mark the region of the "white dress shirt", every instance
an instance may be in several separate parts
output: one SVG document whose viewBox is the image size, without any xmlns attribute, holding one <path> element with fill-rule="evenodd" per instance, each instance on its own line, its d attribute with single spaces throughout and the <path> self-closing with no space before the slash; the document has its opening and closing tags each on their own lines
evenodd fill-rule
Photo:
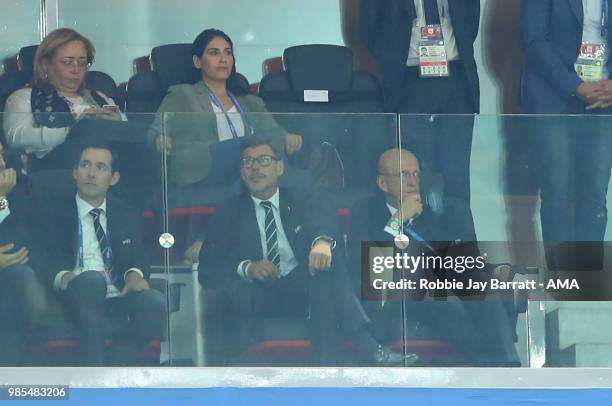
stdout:
<svg viewBox="0 0 612 406">
<path fill-rule="evenodd" d="M 79 247 L 82 247 L 83 253 L 83 266 L 80 265 L 80 248 L 75 259 L 75 268 L 71 271 L 78 275 L 86 271 L 105 272 L 105 266 L 98 240 L 95 231 L 93 222 L 94 220 L 90 213 L 95 207 L 84 200 L 77 194 L 75 198 L 76 202 L 79 222 L 82 232 L 82 241 L 79 241 Z M 107 226 L 106 205 L 106 200 L 98 207 L 102 211 L 99 217 L 100 223 L 107 237 L 110 238 Z M 107 298 L 118 296 L 120 293 L 116 286 L 107 279 Z M 60 291 L 62 276 L 70 271 L 65 270 L 58 272 L 54 280 L 54 289 Z M 138 268 L 130 268 L 124 274 L 124 279 L 128 272 L 134 271 L 143 276 L 143 273 Z"/>
<path fill-rule="evenodd" d="M 460 56 L 453 30 L 451 18 L 449 10 L 448 0 L 437 0 L 442 31 L 445 43 L 445 48 L 448 61 L 459 60 Z M 422 0 L 413 0 L 415 5 L 417 18 L 413 21 L 409 53 L 407 60 L 407 66 L 419 66 L 419 41 L 421 38 L 421 28 L 426 25 L 425 17 L 422 5 Z"/>
<path fill-rule="evenodd" d="M 0 225 L 10 214 L 10 210 L 11 209 L 7 208 L 3 210 L 0 210 Z"/>
<path fill-rule="evenodd" d="M 279 208 L 279 190 L 277 189 L 276 193 L 268 200 L 272 205 L 272 209 L 277 229 L 277 235 L 278 247 L 280 258 L 280 271 L 281 276 L 286 276 L 300 264 L 294 254 L 284 231 Z M 252 196 L 251 197 L 255 206 L 255 212 L 261 239 L 262 251 L 264 255 L 267 253 L 267 249 L 265 229 L 265 209 L 260 203 L 264 201 Z"/>
<path fill-rule="evenodd" d="M 608 43 L 607 38 L 602 37 L 601 33 L 602 9 L 602 0 L 582 0 L 583 8 L 583 32 L 582 41 L 594 44 L 603 44 L 605 49 L 604 58 L 604 68 L 602 76 L 602 80 L 609 78 L 609 72 L 607 68 L 607 63 L 610 56 L 610 51 L 608 48 Z"/>
<path fill-rule="evenodd" d="M 31 87 L 26 87 L 13 92 L 7 100 L 4 116 L 3 125 L 8 144 L 12 147 L 34 154 L 40 159 L 65 141 L 70 128 L 66 127 L 55 128 L 37 127 L 31 109 Z M 65 97 L 74 115 L 78 118 L 87 108 L 97 107 L 91 99 L 79 95 L 75 97 Z M 98 92 L 108 105 L 116 105 L 111 99 Z M 122 113 L 122 120 L 128 120 Z"/>
<path fill-rule="evenodd" d="M 226 114 L 224 114 L 222 109 L 217 106 L 211 100 L 211 105 L 216 116 L 217 125 L 219 141 L 222 141 L 232 139 L 233 137 L 230 127 L 226 118 Z M 244 137 L 244 126 L 242 118 L 235 105 L 226 112 L 236 130 L 237 137 Z"/>
</svg>

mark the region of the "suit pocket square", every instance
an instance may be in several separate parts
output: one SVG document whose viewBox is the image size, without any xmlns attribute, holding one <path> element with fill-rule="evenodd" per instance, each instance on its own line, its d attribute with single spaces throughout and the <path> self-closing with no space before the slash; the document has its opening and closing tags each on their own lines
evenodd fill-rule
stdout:
<svg viewBox="0 0 612 406">
<path fill-rule="evenodd" d="M 302 227 L 303 226 L 299 225 L 294 229 L 294 233 L 296 233 L 296 234 L 300 232 L 302 228 Z"/>
<path fill-rule="evenodd" d="M 126 245 L 131 244 L 131 239 L 126 239 L 122 241 L 122 245 Z"/>
</svg>

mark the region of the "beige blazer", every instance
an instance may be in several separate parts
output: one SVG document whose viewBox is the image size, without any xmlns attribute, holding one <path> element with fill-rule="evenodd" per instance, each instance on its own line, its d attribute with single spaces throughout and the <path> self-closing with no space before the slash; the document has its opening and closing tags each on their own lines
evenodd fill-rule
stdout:
<svg viewBox="0 0 612 406">
<path fill-rule="evenodd" d="M 200 80 L 197 84 L 183 84 L 170 87 L 158 110 L 158 114 L 149 132 L 149 140 L 152 146 L 156 137 L 164 132 L 172 138 L 172 150 L 169 157 L 168 174 L 170 183 L 177 185 L 188 185 L 205 179 L 209 174 L 211 167 L 210 145 L 219 142 L 216 116 L 213 111 L 206 87 Z M 254 129 L 256 134 L 268 134 L 273 138 L 279 150 L 283 151 L 286 132 L 274 119 L 270 114 L 253 114 L 248 116 L 250 123 Z M 254 113 L 268 113 L 262 99 L 253 95 L 245 95 L 237 97 L 245 112 Z"/>
</svg>

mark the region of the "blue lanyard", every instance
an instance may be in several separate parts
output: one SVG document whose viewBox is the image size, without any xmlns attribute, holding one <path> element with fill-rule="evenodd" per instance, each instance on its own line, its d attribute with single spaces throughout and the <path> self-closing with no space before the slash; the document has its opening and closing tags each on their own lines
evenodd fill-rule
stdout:
<svg viewBox="0 0 612 406">
<path fill-rule="evenodd" d="M 218 109 L 219 109 L 223 112 L 227 121 L 229 127 L 232 134 L 233 139 L 238 138 L 237 130 L 229 116 L 229 115 L 223 108 L 221 103 L 211 90 L 207 87 L 209 97 Z M 228 91 L 228 95 L 231 99 L 243 119 L 246 123 L 245 127 L 247 127 L 251 135 L 253 135 L 253 127 L 251 126 L 249 118 L 244 114 L 244 110 L 236 97 L 232 93 Z"/>
<path fill-rule="evenodd" d="M 408 224 L 404 226 L 404 231 L 416 240 L 421 242 L 425 242 L 425 240 L 412 228 L 410 224 Z"/>
<path fill-rule="evenodd" d="M 78 222 L 78 226 L 79 246 L 79 254 L 78 258 L 79 268 L 82 269 L 84 268 L 84 261 L 83 236 L 82 225 L 80 217 L 79 216 Z"/>
<path fill-rule="evenodd" d="M 602 0 L 601 3 L 601 35 L 603 39 L 607 39 L 608 35 L 608 0 Z"/>
</svg>

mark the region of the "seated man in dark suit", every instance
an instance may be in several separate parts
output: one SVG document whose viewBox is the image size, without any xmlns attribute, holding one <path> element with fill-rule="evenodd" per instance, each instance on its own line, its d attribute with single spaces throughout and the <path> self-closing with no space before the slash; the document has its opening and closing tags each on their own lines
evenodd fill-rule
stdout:
<svg viewBox="0 0 612 406">
<path fill-rule="evenodd" d="M 108 145 L 91 143 L 83 148 L 73 170 L 73 175 L 76 182 L 76 191 L 60 196 L 53 196 L 37 211 L 35 224 L 41 250 L 37 258 L 37 272 L 43 272 L 47 282 L 59 295 L 67 312 L 75 322 L 80 332 L 80 346 L 84 363 L 88 365 L 104 365 L 104 341 L 109 318 L 104 316 L 129 318 L 129 324 L 118 332 L 117 336 L 136 348 L 146 345 L 150 339 L 163 339 L 166 322 L 166 301 L 163 294 L 149 288 L 147 259 L 143 248 L 141 216 L 108 193 L 109 188 L 117 184 L 120 178 L 118 156 Z"/>
<path fill-rule="evenodd" d="M 3 157 L 4 147 L 0 142 L 0 324 L 1 328 L 0 337 L 0 366 L 23 365 L 27 362 L 27 354 L 25 350 L 26 336 L 33 322 L 43 312 L 45 300 L 42 287 L 38 283 L 33 270 L 28 266 L 29 252 L 25 244 L 25 230 L 26 220 L 20 212 L 18 197 L 11 193 L 16 185 L 16 173 L 14 169 L 7 168 Z"/>
<path fill-rule="evenodd" d="M 462 234 L 452 227 L 454 223 L 443 216 L 434 214 L 421 200 L 418 159 L 405 149 L 390 149 L 383 153 L 379 160 L 379 171 L 377 182 L 380 193 L 358 204 L 351 212 L 351 233 L 350 237 L 351 269 L 355 276 L 361 269 L 361 241 L 393 241 L 398 234 L 405 234 L 413 241 L 421 241 L 429 255 L 449 256 L 468 255 L 476 258 L 480 254 L 476 243 L 456 238 Z M 410 298 L 402 302 L 385 302 L 382 312 L 382 322 L 395 340 L 420 333 L 410 329 L 420 329 L 435 337 L 416 337 L 419 338 L 439 338 L 451 341 L 459 352 L 463 353 L 468 365 L 484 366 L 516 365 L 518 358 L 513 342 L 514 335 L 510 319 L 502 301 L 495 297 L 490 297 L 485 300 L 481 297 L 456 297 L 466 295 L 465 290 L 442 300 L 433 300 L 429 297 Z M 453 274 L 453 278 L 492 278 L 491 273 L 500 273 L 501 269 L 492 269 L 487 265 L 488 271 L 477 277 L 475 273 Z M 372 303 L 367 308 L 371 314 L 376 305 Z"/>
<path fill-rule="evenodd" d="M 270 139 L 254 136 L 245 138 L 241 155 L 241 178 L 249 192 L 230 200 L 218 208 L 209 225 L 208 236 L 200 253 L 199 280 L 204 287 L 219 286 L 225 282 L 242 279 L 253 290 L 259 290 L 259 308 L 263 314 L 283 315 L 299 313 L 306 314 L 308 309 L 311 316 L 311 328 L 313 341 L 323 360 L 329 362 L 333 359 L 334 335 L 338 324 L 352 340 L 364 361 L 379 365 L 397 365 L 416 362 L 414 354 L 406 356 L 392 352 L 374 340 L 370 332 L 370 322 L 350 287 L 341 253 L 335 253 L 337 231 L 335 212 L 321 199 L 302 199 L 290 191 L 278 188 L 278 178 L 283 174 L 284 165 Z"/>
</svg>

